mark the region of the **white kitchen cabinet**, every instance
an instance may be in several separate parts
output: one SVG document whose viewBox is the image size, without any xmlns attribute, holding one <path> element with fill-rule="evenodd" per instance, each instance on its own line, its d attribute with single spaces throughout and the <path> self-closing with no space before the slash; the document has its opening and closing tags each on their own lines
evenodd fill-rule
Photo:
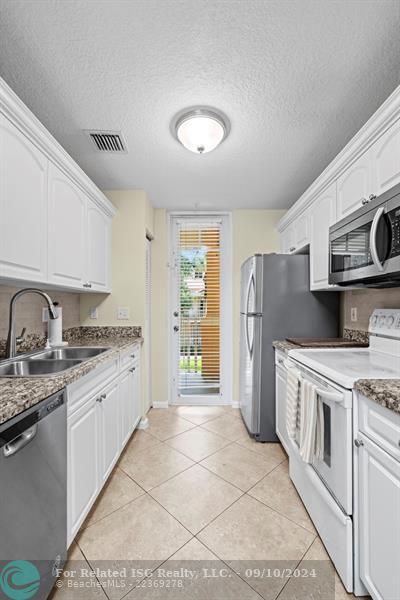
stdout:
<svg viewBox="0 0 400 600">
<path fill-rule="evenodd" d="M 374 600 L 395 600 L 400 598 L 400 574 L 398 562 L 400 554 L 400 462 L 393 458 L 362 433 L 358 433 L 358 441 L 362 444 L 359 448 L 358 466 L 359 488 L 358 497 L 360 544 L 360 577 Z"/>
<path fill-rule="evenodd" d="M 136 363 L 128 368 L 122 373 L 120 381 L 120 404 L 121 408 L 120 413 L 120 444 L 122 448 L 124 447 L 137 424 L 140 418 L 140 378 L 138 364 Z"/>
<path fill-rule="evenodd" d="M 63 287 L 84 288 L 86 269 L 87 227 L 87 203 L 86 198 L 76 185 L 55 166 L 51 164 L 49 172 L 49 281 L 54 284 L 62 285 Z"/>
<path fill-rule="evenodd" d="M 311 209 L 311 228 L 310 251 L 310 290 L 329 289 L 335 286 L 329 286 L 329 227 L 335 222 L 336 192 L 336 182 L 334 182 L 316 199 Z"/>
<path fill-rule="evenodd" d="M 296 220 L 286 227 L 282 232 L 280 237 L 281 252 L 289 254 L 298 252 L 306 247 L 310 241 L 310 230 L 309 215 L 308 211 L 305 211 L 297 217 Z"/>
<path fill-rule="evenodd" d="M 396 184 L 400 183 L 400 119 L 384 134 L 379 138 L 371 148 L 372 162 L 372 190 L 373 194 L 378 195 L 382 194 Z"/>
<path fill-rule="evenodd" d="M 368 201 L 369 197 L 372 193 L 372 175 L 371 152 L 368 150 L 357 159 L 337 180 L 337 219 L 338 221 L 349 215 Z"/>
<path fill-rule="evenodd" d="M 6 117 L 0 115 L 0 244 L 0 275 L 5 278 L 20 279 L 35 282 L 44 282 L 47 276 L 47 186 L 48 160 Z"/>
<path fill-rule="evenodd" d="M 97 410 L 98 410 L 99 438 L 101 442 L 100 455 L 100 486 L 102 487 L 107 479 L 120 454 L 120 391 L 117 379 L 114 382 L 102 391 L 97 399 L 98 405 Z"/>
<path fill-rule="evenodd" d="M 92 290 L 103 292 L 110 291 L 110 269 L 111 247 L 111 219 L 92 201 L 88 199 L 87 214 L 87 244 L 86 255 L 87 259 L 86 268 L 87 269 L 85 277 L 87 284 L 90 285 Z"/>
<path fill-rule="evenodd" d="M 287 453 L 289 453 L 289 440 L 286 425 L 286 402 L 287 380 L 287 370 L 284 364 L 284 356 L 276 352 L 275 381 L 276 416 L 276 432 L 281 442 Z"/>
<path fill-rule="evenodd" d="M 98 433 L 99 429 L 96 397 L 92 397 L 78 410 L 68 418 L 67 432 L 68 440 L 68 477 L 67 481 L 68 511 L 67 523 L 68 531 L 68 543 L 70 544 L 78 531 L 84 519 L 95 500 L 100 488 L 99 481 L 99 444 Z"/>
<path fill-rule="evenodd" d="M 140 347 L 133 346 L 126 351 L 122 352 L 116 363 L 115 357 L 88 374 L 81 379 L 67 387 L 68 403 L 68 419 L 67 423 L 68 439 L 68 544 L 71 543 L 108 478 L 122 451 L 140 419 Z M 118 369 L 115 364 L 124 366 Z"/>
<path fill-rule="evenodd" d="M 293 248 L 294 232 L 294 228 L 291 226 L 293 225 L 289 225 L 281 232 L 280 237 L 280 244 L 281 252 L 285 254 L 287 254 L 291 252 Z"/>
</svg>

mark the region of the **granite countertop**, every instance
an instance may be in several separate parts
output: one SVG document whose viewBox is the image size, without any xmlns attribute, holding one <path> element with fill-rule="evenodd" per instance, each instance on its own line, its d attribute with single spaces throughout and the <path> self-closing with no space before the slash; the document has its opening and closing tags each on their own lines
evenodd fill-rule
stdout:
<svg viewBox="0 0 400 600">
<path fill-rule="evenodd" d="M 111 327 L 102 332 L 97 329 L 96 334 L 85 332 L 86 328 L 82 328 L 79 334 L 75 331 L 69 342 L 69 346 L 102 346 L 109 347 L 109 350 L 82 363 L 65 372 L 55 376 L 28 378 L 12 378 L 0 377 L 0 425 L 15 416 L 68 385 L 76 381 L 103 363 L 119 355 L 120 351 L 136 343 L 143 343 L 143 338 L 134 334 L 129 335 L 113 332 Z"/>
<path fill-rule="evenodd" d="M 355 389 L 369 399 L 374 401 L 382 406 L 400 414 L 400 378 L 398 379 L 364 379 L 358 380 L 355 384 Z"/>
<path fill-rule="evenodd" d="M 285 353 L 286 355 L 291 350 L 295 349 L 299 349 L 301 348 L 297 345 L 293 343 L 286 340 L 282 340 L 278 341 L 274 341 L 273 343 L 273 347 L 277 350 Z"/>
</svg>

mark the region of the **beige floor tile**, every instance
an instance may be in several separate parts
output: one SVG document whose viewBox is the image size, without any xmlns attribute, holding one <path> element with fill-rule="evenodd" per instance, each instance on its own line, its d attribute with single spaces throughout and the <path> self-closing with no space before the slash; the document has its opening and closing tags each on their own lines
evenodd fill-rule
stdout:
<svg viewBox="0 0 400 600">
<path fill-rule="evenodd" d="M 228 561 L 299 561 L 313 541 L 315 536 L 249 496 L 243 496 L 202 531 L 198 534 L 198 538 L 212 551 L 223 560 Z"/>
<path fill-rule="evenodd" d="M 138 453 L 148 449 L 160 443 L 160 441 L 146 431 L 142 430 L 136 430 L 127 445 L 122 456 L 128 455 L 132 458 L 136 456 Z"/>
<path fill-rule="evenodd" d="M 275 460 L 277 465 L 287 459 L 287 456 L 280 443 L 270 442 L 258 442 L 246 432 L 236 440 L 236 442 L 249 450 L 270 458 Z"/>
<path fill-rule="evenodd" d="M 243 436 L 246 431 L 245 427 L 241 419 L 236 418 L 236 417 L 229 414 L 225 414 L 217 418 L 207 422 L 202 425 L 205 428 L 228 439 L 228 440 L 233 441 Z"/>
<path fill-rule="evenodd" d="M 214 475 L 199 465 L 196 465 L 169 480 L 160 486 L 151 490 L 150 494 L 175 517 L 194 534 L 201 530 L 224 510 L 240 497 L 241 493 L 238 489 Z"/>
<path fill-rule="evenodd" d="M 168 479 L 184 470 L 192 465 L 193 461 L 164 443 L 160 443 L 136 455 L 132 461 L 131 456 L 124 456 L 119 464 L 120 468 L 137 482 L 142 487 L 147 491 L 154 487 L 159 485 Z"/>
<path fill-rule="evenodd" d="M 148 414 L 149 422 L 149 426 L 146 432 L 161 441 L 165 441 L 167 439 L 175 436 L 194 427 L 195 425 L 187 420 L 180 417 L 172 411 L 165 409 L 152 409 Z"/>
<path fill-rule="evenodd" d="M 304 527 L 316 535 L 316 531 L 308 514 L 293 484 L 290 479 L 288 471 L 288 464 L 285 460 L 249 491 L 250 495 L 287 517 L 299 525 Z"/>
<path fill-rule="evenodd" d="M 225 411 L 225 407 L 219 406 L 177 406 L 172 409 L 176 415 L 185 419 L 196 425 L 200 425 L 206 422 L 214 419 L 222 415 Z"/>
<path fill-rule="evenodd" d="M 234 442 L 209 457 L 202 461 L 201 464 L 227 481 L 238 487 L 243 491 L 247 491 L 259 481 L 277 465 L 274 461 L 252 452 Z"/>
<path fill-rule="evenodd" d="M 200 461 L 230 443 L 227 439 L 213 433 L 200 427 L 196 427 L 173 438 L 169 439 L 166 443 L 195 461 Z"/>
<path fill-rule="evenodd" d="M 73 543 L 68 554 L 68 560 L 64 568 L 64 573 L 58 580 L 48 600 L 77 600 L 79 589 L 72 587 L 78 582 L 84 584 L 91 583 L 96 584 L 98 583 L 95 577 L 85 577 L 81 576 L 82 572 L 91 570 L 90 566 L 83 555 L 77 544 Z M 97 587 L 86 586 L 84 594 L 85 600 L 108 600 L 101 587 Z"/>
<path fill-rule="evenodd" d="M 146 580 L 126 597 L 126 600 L 156 600 L 160 599 L 181 600 L 260 600 L 260 596 L 231 570 L 201 543 L 197 539 L 193 538 L 158 569 Z M 173 586 L 167 587 L 165 584 L 172 579 L 165 576 L 166 571 L 186 570 L 192 572 L 194 576 L 177 579 L 182 586 Z M 221 576 L 205 576 L 212 571 Z"/>
<path fill-rule="evenodd" d="M 91 525 L 145 493 L 143 489 L 136 484 L 127 474 L 117 467 L 113 472 L 109 479 L 100 496 L 84 523 L 83 529 Z"/>
<path fill-rule="evenodd" d="M 122 576 L 116 577 L 121 587 L 110 587 L 106 589 L 107 595 L 113 600 L 117 600 L 124 595 L 142 579 L 143 575 L 131 577 L 131 569 L 153 569 L 157 567 L 187 542 L 191 538 L 191 534 L 154 500 L 146 494 L 82 531 L 78 543 L 92 568 L 122 570 L 125 566 L 128 571 L 126 577 Z M 100 578 L 105 584 L 109 579 Z"/>
</svg>

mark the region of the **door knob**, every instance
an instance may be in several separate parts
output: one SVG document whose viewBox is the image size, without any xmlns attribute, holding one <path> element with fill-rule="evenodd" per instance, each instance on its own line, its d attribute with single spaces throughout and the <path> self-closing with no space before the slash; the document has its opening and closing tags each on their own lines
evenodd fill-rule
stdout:
<svg viewBox="0 0 400 600">
<path fill-rule="evenodd" d="M 177 332 L 179 331 L 179 326 L 175 325 L 173 328 L 174 331 Z"/>
</svg>

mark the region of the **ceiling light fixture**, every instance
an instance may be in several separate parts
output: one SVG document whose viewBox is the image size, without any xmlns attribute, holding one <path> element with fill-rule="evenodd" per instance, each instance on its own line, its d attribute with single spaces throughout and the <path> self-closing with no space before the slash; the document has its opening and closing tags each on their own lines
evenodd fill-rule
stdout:
<svg viewBox="0 0 400 600">
<path fill-rule="evenodd" d="M 214 150 L 228 135 L 230 128 L 229 119 L 219 111 L 204 107 L 195 107 L 180 112 L 173 120 L 173 133 L 177 140 L 186 148 L 194 153 L 203 154 Z"/>
</svg>

